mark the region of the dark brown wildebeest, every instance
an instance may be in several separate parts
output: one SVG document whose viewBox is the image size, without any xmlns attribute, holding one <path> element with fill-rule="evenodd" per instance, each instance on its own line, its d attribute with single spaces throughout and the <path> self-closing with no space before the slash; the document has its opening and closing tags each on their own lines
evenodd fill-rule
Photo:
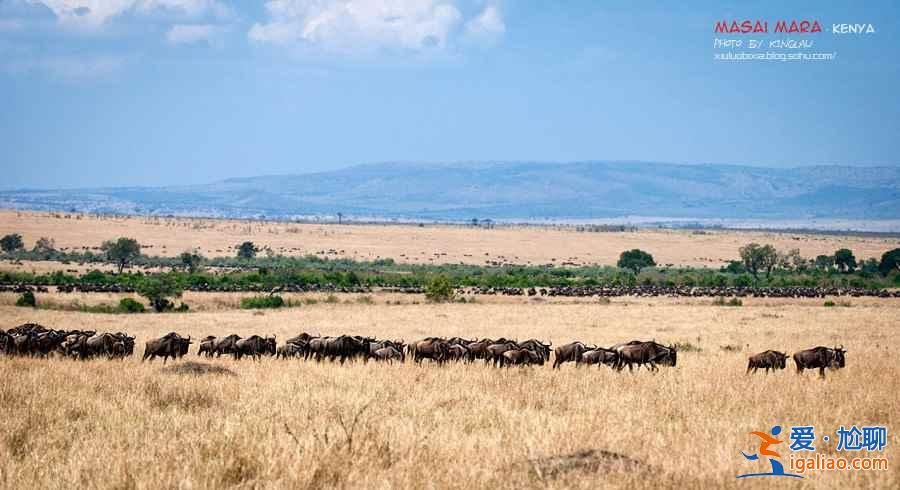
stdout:
<svg viewBox="0 0 900 490">
<path fill-rule="evenodd" d="M 449 361 L 458 361 L 469 360 L 470 356 L 468 349 L 464 346 L 460 344 L 452 344 L 447 347 L 446 360 Z"/>
<path fill-rule="evenodd" d="M 502 343 L 495 343 L 488 346 L 486 350 L 487 354 L 485 358 L 485 363 L 492 363 L 496 366 L 502 366 L 503 362 L 503 353 L 510 350 L 519 349 L 518 343 L 511 341 L 507 341 Z"/>
<path fill-rule="evenodd" d="M 97 356 L 103 356 L 112 357 L 114 346 L 118 339 L 114 335 L 107 333 L 103 333 L 89 338 L 85 341 L 79 354 L 80 359 L 84 359 Z"/>
<path fill-rule="evenodd" d="M 65 340 L 67 333 L 63 331 L 50 330 L 38 333 L 32 335 L 31 340 L 30 350 L 33 355 L 38 355 L 44 357 L 53 352 L 57 351 L 59 347 Z"/>
<path fill-rule="evenodd" d="M 333 337 L 315 337 L 310 339 L 303 358 L 307 359 L 311 356 L 313 356 L 318 363 L 324 356 L 326 343 Z"/>
<path fill-rule="evenodd" d="M 175 332 L 171 332 L 160 338 L 147 341 L 142 359 L 142 361 L 149 359 L 152 361 L 156 356 L 163 357 L 165 365 L 169 357 L 175 358 L 182 357 L 187 348 L 191 342 L 190 337 L 184 338 Z"/>
<path fill-rule="evenodd" d="M 236 351 L 236 343 L 242 338 L 234 333 L 221 339 L 215 341 L 213 348 L 213 351 L 217 358 L 224 354 L 230 354 L 235 357 Z"/>
<path fill-rule="evenodd" d="M 477 359 L 486 359 L 488 356 L 487 347 L 493 344 L 495 342 L 490 339 L 483 339 L 469 343 L 466 347 L 469 351 L 470 360 L 473 361 Z"/>
<path fill-rule="evenodd" d="M 375 353 L 380 350 L 386 348 L 392 348 L 401 353 L 401 357 L 405 360 L 405 356 L 403 353 L 405 349 L 405 344 L 403 340 L 382 340 L 378 341 L 373 341 L 369 342 L 367 361 L 368 358 L 376 358 Z"/>
<path fill-rule="evenodd" d="M 845 367 L 845 359 L 846 351 L 843 346 L 832 348 L 819 346 L 814 348 L 796 352 L 793 356 L 796 366 L 798 374 L 802 373 L 804 369 L 819 369 L 820 377 L 825 378 L 825 368 L 838 369 Z"/>
<path fill-rule="evenodd" d="M 255 360 L 259 361 L 262 355 L 272 355 L 276 354 L 275 337 L 265 338 L 258 335 L 253 335 L 245 339 L 241 339 L 235 342 L 234 347 L 234 355 L 235 359 L 239 360 L 245 355 L 250 356 Z"/>
<path fill-rule="evenodd" d="M 391 346 L 387 346 L 376 350 L 371 357 L 377 361 L 385 361 L 391 363 L 396 360 L 396 361 L 403 362 L 404 356 L 401 351 Z"/>
<path fill-rule="evenodd" d="M 539 354 L 543 357 L 544 362 L 549 362 L 551 350 L 552 342 L 545 344 L 538 340 L 534 339 L 530 339 L 525 341 L 518 344 L 520 348 L 528 349 Z"/>
<path fill-rule="evenodd" d="M 631 372 L 634 364 L 639 366 L 645 365 L 649 370 L 654 371 L 658 370 L 657 363 L 660 363 L 674 367 L 677 362 L 677 349 L 674 345 L 664 346 L 653 341 L 633 341 L 626 344 L 621 344 L 614 346 L 612 350 L 618 351 L 619 359 L 617 365 L 617 370 L 621 371 L 626 364 Z"/>
<path fill-rule="evenodd" d="M 12 337 L 4 331 L 0 329 L 0 353 L 6 354 L 10 354 L 12 349 Z"/>
<path fill-rule="evenodd" d="M 206 336 L 200 341 L 199 345 L 198 356 L 212 357 L 215 349 L 216 343 L 216 336 Z"/>
<path fill-rule="evenodd" d="M 508 367 L 513 366 L 532 365 L 530 364 L 544 365 L 544 356 L 530 349 L 521 348 L 505 350 L 500 357 L 500 366 L 504 366 Z"/>
<path fill-rule="evenodd" d="M 374 338 L 346 335 L 342 335 L 337 337 L 327 337 L 321 338 L 322 342 L 315 342 L 320 339 L 312 339 L 310 342 L 310 350 L 315 352 L 317 361 L 326 356 L 331 362 L 338 358 L 343 365 L 349 358 L 351 360 L 360 358 L 365 359 L 369 354 L 369 344 L 375 340 Z"/>
<path fill-rule="evenodd" d="M 750 356 L 748 361 L 747 374 L 754 373 L 759 369 L 764 368 L 767 375 L 770 370 L 785 369 L 786 365 L 786 360 L 787 354 L 778 351 L 768 350 L 763 352 Z"/>
<path fill-rule="evenodd" d="M 577 341 L 560 346 L 555 349 L 555 356 L 552 368 L 557 369 L 562 364 L 568 362 L 574 362 L 577 364 L 581 361 L 581 357 L 583 353 L 593 348 L 588 346 L 581 342 Z"/>
<path fill-rule="evenodd" d="M 619 354 L 617 351 L 600 347 L 596 347 L 587 351 L 582 354 L 580 361 L 576 361 L 576 366 L 583 364 L 591 365 L 596 364 L 599 366 L 603 365 L 607 365 L 614 369 L 618 365 L 619 359 Z"/>
<path fill-rule="evenodd" d="M 421 363 L 422 359 L 431 359 L 439 364 L 443 363 L 447 357 L 449 346 L 445 340 L 437 337 L 430 337 L 419 341 L 410 343 L 407 347 L 409 353 L 412 357 L 415 363 Z"/>
</svg>

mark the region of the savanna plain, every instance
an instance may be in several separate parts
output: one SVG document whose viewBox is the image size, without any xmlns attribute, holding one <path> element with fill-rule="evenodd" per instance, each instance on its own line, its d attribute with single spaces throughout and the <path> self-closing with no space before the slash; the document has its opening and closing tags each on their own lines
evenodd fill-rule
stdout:
<svg viewBox="0 0 900 490">
<path fill-rule="evenodd" d="M 715 306 L 711 299 L 617 298 L 605 303 L 594 299 L 477 297 L 472 303 L 430 304 L 418 295 L 373 293 L 361 301 L 359 295 L 297 295 L 318 300 L 275 311 L 237 310 L 240 294 L 185 293 L 192 312 L 126 315 L 15 307 L 12 293 L 0 293 L 0 315 L 4 329 L 30 321 L 55 328 L 125 331 L 137 336 L 136 356 L 120 361 L 0 357 L 0 486 L 7 488 L 625 488 L 813 487 L 890 488 L 900 487 L 898 420 L 900 416 L 900 355 L 895 341 L 900 320 L 900 302 L 894 299 L 853 298 L 827 309 L 819 299 L 746 299 L 741 307 Z M 677 366 L 617 373 L 606 367 L 552 367 L 495 368 L 481 364 L 336 363 L 264 358 L 260 361 L 198 358 L 195 343 L 185 359 L 167 362 L 140 362 L 144 341 L 172 331 L 197 339 L 207 335 L 276 335 L 280 342 L 302 332 L 325 335 L 349 333 L 410 341 L 430 336 L 537 338 L 559 345 L 576 339 L 605 346 L 637 338 L 681 345 Z M 735 475 L 768 469 L 739 455 L 757 450 L 750 432 L 775 426 L 814 425 L 820 434 L 845 426 L 881 425 L 889 428 L 884 456 L 891 464 L 886 472 L 808 472 L 803 480 L 736 480 Z M 847 366 L 820 379 L 816 372 L 794 373 L 792 360 L 784 371 L 746 375 L 747 356 L 768 349 L 792 352 L 817 345 L 846 347 Z M 571 246 L 610 255 L 613 251 L 578 239 L 601 240 L 594 235 L 570 234 Z M 415 251 L 420 245 L 396 232 L 385 247 Z M 515 254 L 515 234 L 510 240 L 494 243 L 494 254 Z M 669 253 L 687 263 L 704 252 L 695 249 Z M 117 295 L 82 295 L 84 303 L 114 301 Z M 833 443 L 821 443 L 817 452 L 840 457 Z M 724 234 L 723 250 L 747 237 Z M 49 292 L 44 298 L 62 303 L 73 297 Z M 221 370 L 193 370 L 188 362 L 200 362 Z M 461 258 L 478 251 L 451 249 L 447 253 Z M 352 255 L 353 241 L 345 236 L 342 248 Z M 797 242 L 815 244 L 821 237 L 804 237 Z M 51 234 L 32 223 L 38 235 Z M 105 238 L 122 235 L 114 229 Z"/>
</svg>

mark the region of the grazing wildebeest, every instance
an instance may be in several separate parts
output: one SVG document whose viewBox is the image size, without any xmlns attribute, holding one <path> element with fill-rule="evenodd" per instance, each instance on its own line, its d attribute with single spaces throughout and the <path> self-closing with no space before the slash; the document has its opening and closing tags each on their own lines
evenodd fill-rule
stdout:
<svg viewBox="0 0 900 490">
<path fill-rule="evenodd" d="M 754 373 L 761 368 L 765 369 L 766 374 L 768 374 L 769 370 L 785 369 L 786 365 L 786 360 L 787 354 L 778 351 L 768 350 L 763 352 L 750 356 L 748 361 L 747 374 Z"/>
<path fill-rule="evenodd" d="M 152 361 L 156 356 L 163 357 L 165 365 L 169 357 L 175 358 L 182 357 L 191 343 L 190 337 L 184 338 L 175 332 L 171 332 L 160 338 L 147 341 L 142 359 L 142 361 L 149 359 Z"/>
<path fill-rule="evenodd" d="M 559 346 L 555 349 L 555 356 L 552 368 L 557 369 L 562 364 L 568 362 L 576 362 L 577 365 L 581 360 L 581 357 L 584 352 L 593 349 L 583 343 L 578 341 Z"/>
<path fill-rule="evenodd" d="M 386 361 L 390 363 L 396 360 L 396 361 L 403 362 L 404 356 L 401 351 L 391 346 L 387 346 L 376 350 L 371 357 L 377 361 Z"/>
<path fill-rule="evenodd" d="M 597 364 L 598 366 L 607 365 L 614 369 L 618 365 L 619 359 L 619 354 L 617 351 L 600 347 L 596 347 L 584 352 L 581 357 L 580 361 L 576 361 L 576 366 L 583 363 L 588 365 Z"/>
<path fill-rule="evenodd" d="M 654 371 L 658 370 L 657 363 L 661 363 L 674 367 L 677 361 L 677 350 L 675 346 L 664 346 L 653 341 L 633 341 L 626 344 L 618 344 L 611 349 L 618 352 L 619 358 L 617 365 L 617 370 L 622 370 L 626 364 L 631 372 L 634 364 L 639 366 L 647 365 L 648 370 Z"/>
<path fill-rule="evenodd" d="M 441 365 L 446 359 L 448 354 L 449 346 L 445 340 L 437 337 L 430 337 L 419 341 L 410 343 L 407 348 L 415 363 L 421 363 L 421 359 L 432 359 Z"/>
<path fill-rule="evenodd" d="M 211 335 L 205 337 L 200 341 L 199 345 L 198 356 L 202 356 L 211 357 L 214 352 L 216 344 L 216 337 Z"/>
<path fill-rule="evenodd" d="M 845 359 L 846 351 L 843 346 L 832 348 L 820 346 L 813 348 L 796 352 L 793 356 L 796 366 L 798 374 L 802 373 L 804 369 L 814 369 L 818 368 L 820 376 L 825 378 L 825 368 L 838 369 L 845 367 Z"/>
<path fill-rule="evenodd" d="M 544 365 L 544 356 L 530 349 L 522 348 L 505 350 L 500 357 L 500 366 L 517 366 L 535 364 L 540 365 Z"/>
</svg>

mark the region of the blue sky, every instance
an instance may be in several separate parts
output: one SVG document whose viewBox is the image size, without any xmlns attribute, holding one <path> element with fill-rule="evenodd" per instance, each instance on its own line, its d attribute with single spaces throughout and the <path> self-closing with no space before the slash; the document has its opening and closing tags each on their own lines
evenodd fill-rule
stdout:
<svg viewBox="0 0 900 490">
<path fill-rule="evenodd" d="M 203 183 L 229 177 L 319 171 L 378 161 L 530 160 L 534 161 L 622 160 L 786 166 L 818 164 L 900 165 L 900 8 L 896 2 L 707 2 L 452 0 L 0 0 L 0 165 L 4 167 L 2 187 L 38 188 Z M 714 22 L 720 19 L 818 19 L 829 32 L 833 23 L 873 22 L 876 34 L 835 36 L 831 32 L 813 37 L 819 50 L 839 53 L 834 61 L 798 63 L 774 62 L 721 63 L 713 60 Z"/>
</svg>

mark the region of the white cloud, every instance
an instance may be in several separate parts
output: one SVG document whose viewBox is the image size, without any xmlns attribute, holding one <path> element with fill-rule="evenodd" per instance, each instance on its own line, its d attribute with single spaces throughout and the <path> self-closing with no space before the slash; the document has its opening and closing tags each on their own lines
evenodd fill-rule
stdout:
<svg viewBox="0 0 900 490">
<path fill-rule="evenodd" d="M 459 31 L 464 18 L 455 0 L 268 0 L 266 6 L 269 16 L 268 22 L 254 24 L 247 35 L 254 41 L 284 45 L 299 44 L 337 51 L 371 51 L 384 48 L 391 49 L 424 50 L 445 47 Z M 498 22 L 502 23 L 497 10 L 493 19 L 487 19 L 495 29 Z"/>
<path fill-rule="evenodd" d="M 217 0 L 26 0 L 33 4 L 43 4 L 52 11 L 62 24 L 81 28 L 96 29 L 118 16 L 128 13 L 143 15 L 158 13 L 167 13 L 182 17 L 195 17 L 207 15 L 213 15 L 219 17 L 231 14 L 231 9 Z"/>
<path fill-rule="evenodd" d="M 187 44 L 201 42 L 205 42 L 211 45 L 217 45 L 221 42 L 220 37 L 223 32 L 223 28 L 219 26 L 211 24 L 193 24 L 189 25 L 181 24 L 173 25 L 166 35 L 166 40 L 172 44 Z"/>
<path fill-rule="evenodd" d="M 493 5 L 487 5 L 480 14 L 466 23 L 465 30 L 467 35 L 473 37 L 491 37 L 504 34 L 506 27 L 499 9 Z"/>
</svg>

